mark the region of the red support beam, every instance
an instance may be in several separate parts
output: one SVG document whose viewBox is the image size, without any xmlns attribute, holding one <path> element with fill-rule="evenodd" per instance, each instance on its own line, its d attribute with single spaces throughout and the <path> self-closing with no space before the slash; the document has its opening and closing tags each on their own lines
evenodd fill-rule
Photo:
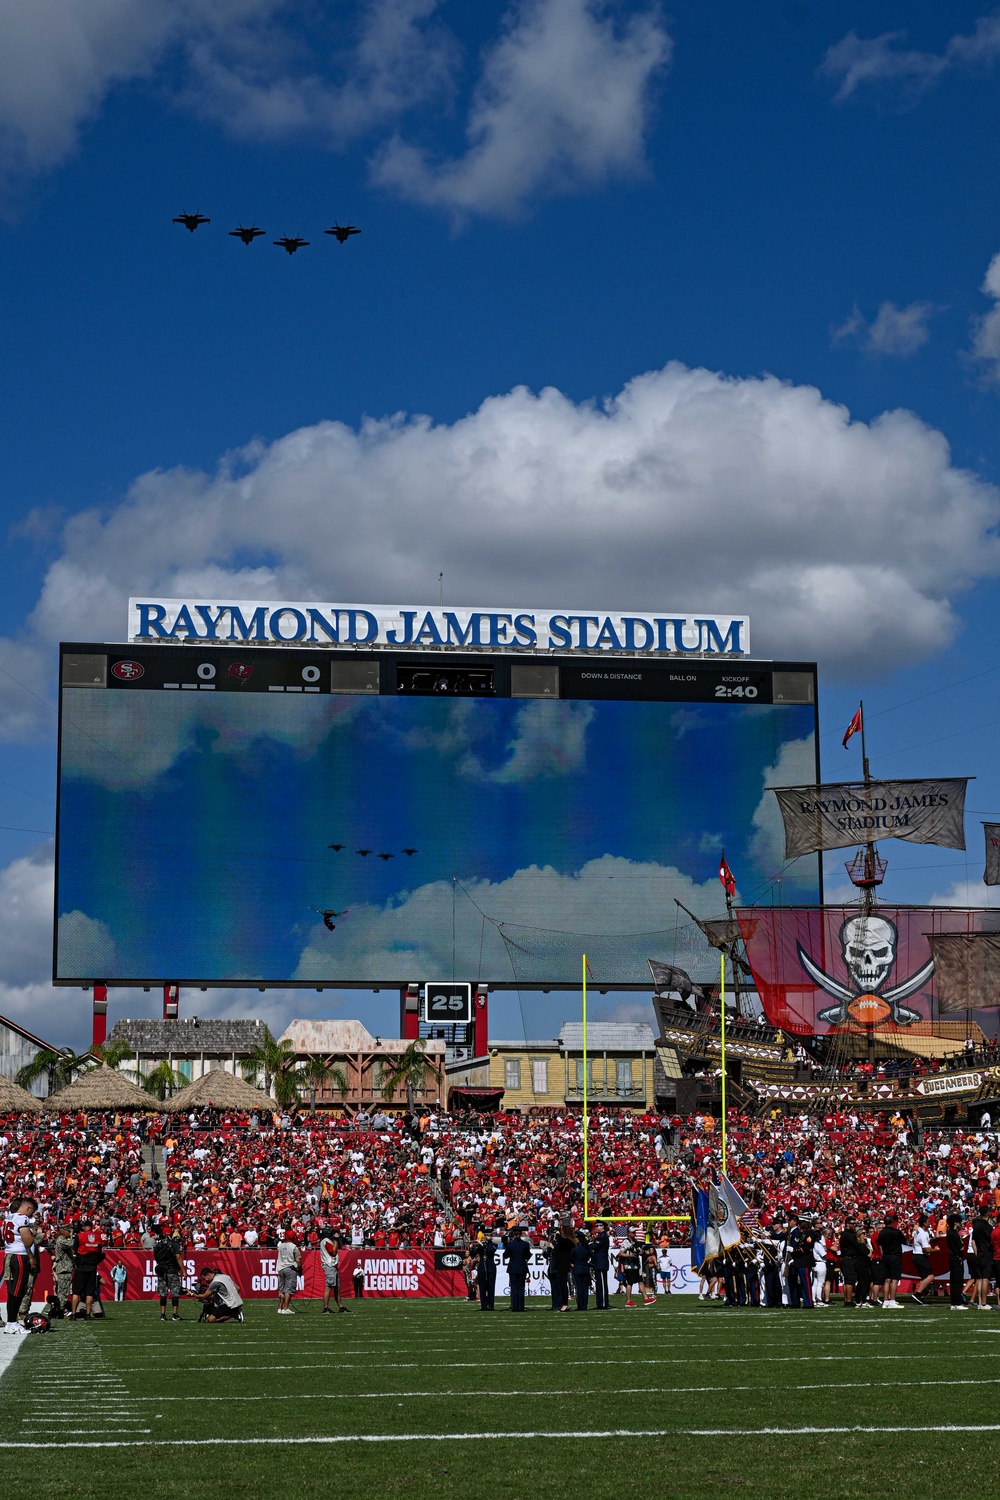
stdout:
<svg viewBox="0 0 1000 1500">
<path fill-rule="evenodd" d="M 107 986 L 94 984 L 93 991 L 92 1047 L 103 1046 L 106 1040 L 107 1030 Z"/>
</svg>

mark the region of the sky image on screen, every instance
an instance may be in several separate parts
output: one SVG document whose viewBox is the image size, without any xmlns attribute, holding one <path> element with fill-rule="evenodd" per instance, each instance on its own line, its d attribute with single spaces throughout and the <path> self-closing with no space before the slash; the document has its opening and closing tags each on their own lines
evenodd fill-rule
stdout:
<svg viewBox="0 0 1000 1500">
<path fill-rule="evenodd" d="M 672 958 L 679 898 L 701 915 L 719 911 L 721 901 L 716 872 L 721 847 L 738 869 L 744 900 L 814 901 L 819 897 L 817 861 L 782 862 L 780 820 L 766 786 L 814 778 L 815 724 L 812 706 L 711 703 L 258 695 L 162 693 L 137 689 L 126 692 L 66 690 L 63 695 L 58 855 L 56 981 L 379 985 L 430 977 L 475 979 L 503 985 L 579 982 L 579 935 L 587 935 L 597 980 L 647 986 L 646 957 Z M 694 949 L 680 955 L 695 973 L 712 961 Z"/>
</svg>

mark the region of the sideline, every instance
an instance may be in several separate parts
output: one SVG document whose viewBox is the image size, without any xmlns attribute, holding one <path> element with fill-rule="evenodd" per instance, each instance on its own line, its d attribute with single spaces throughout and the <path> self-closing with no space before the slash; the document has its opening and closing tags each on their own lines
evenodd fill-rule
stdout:
<svg viewBox="0 0 1000 1500">
<path fill-rule="evenodd" d="M 776 1427 L 749 1429 L 637 1429 L 481 1432 L 334 1435 L 303 1437 L 237 1437 L 190 1439 L 152 1439 L 145 1441 L 4 1442 L 4 1450 L 163 1448 L 325 1446 L 356 1444 L 549 1440 L 650 1439 L 689 1437 L 711 1438 L 756 1437 L 797 1437 L 805 1435 L 891 1434 L 1000 1433 L 1000 1424 L 940 1424 L 936 1425 L 859 1425 Z"/>
<path fill-rule="evenodd" d="M 0 1335 L 0 1381 L 17 1353 L 23 1341 L 29 1335 L 7 1335 L 4 1333 Z"/>
</svg>

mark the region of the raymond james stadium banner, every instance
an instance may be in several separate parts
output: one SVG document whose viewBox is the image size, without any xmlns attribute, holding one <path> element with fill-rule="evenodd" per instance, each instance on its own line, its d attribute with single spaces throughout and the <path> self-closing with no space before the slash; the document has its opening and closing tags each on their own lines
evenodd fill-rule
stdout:
<svg viewBox="0 0 1000 1500">
<path fill-rule="evenodd" d="M 189 640 L 367 647 L 371 649 L 481 648 L 531 651 L 656 653 L 671 656 L 695 655 L 743 657 L 750 651 L 748 616 L 706 615 L 682 611 L 666 613 L 465 607 L 385 606 L 322 603 L 133 598 L 129 600 L 128 640 L 137 641 Z"/>
<path fill-rule="evenodd" d="M 935 968 L 928 935 L 947 933 L 969 934 L 997 926 L 999 913 L 982 909 L 882 907 L 866 917 L 856 908 L 789 907 L 775 910 L 742 909 L 737 913 L 749 962 L 764 1011 L 771 1024 L 793 1033 L 818 1034 L 869 1027 L 891 1030 L 930 1020 Z"/>
<path fill-rule="evenodd" d="M 784 826 L 786 859 L 892 837 L 965 850 L 964 805 L 968 777 L 959 779 L 825 784 L 771 789 L 779 804 Z"/>
</svg>

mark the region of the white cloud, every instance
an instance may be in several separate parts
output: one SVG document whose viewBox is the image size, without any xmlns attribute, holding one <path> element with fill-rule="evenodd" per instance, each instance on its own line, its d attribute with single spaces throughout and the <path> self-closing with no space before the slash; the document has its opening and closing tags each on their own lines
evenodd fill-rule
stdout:
<svg viewBox="0 0 1000 1500">
<path fill-rule="evenodd" d="M 673 364 L 634 379 L 612 400 L 577 405 L 557 391 L 516 389 L 450 425 L 399 417 L 367 421 L 358 432 L 338 422 L 319 423 L 225 461 L 214 476 L 176 470 L 143 475 L 118 507 L 71 518 L 23 634 L 0 648 L 0 662 L 44 697 L 55 641 L 122 638 L 129 593 L 181 594 L 206 582 L 233 597 L 247 597 L 239 562 L 248 552 L 272 557 L 272 567 L 256 577 L 255 593 L 297 599 L 420 600 L 439 571 L 461 579 L 468 604 L 533 605 L 734 610 L 751 614 L 755 655 L 820 660 L 826 670 L 877 672 L 924 659 L 948 645 L 958 627 L 951 601 L 970 584 L 1000 571 L 998 490 L 952 464 L 944 436 L 910 413 L 896 410 L 864 424 L 814 390 L 774 379 L 737 379 Z M 0 734 L 22 740 L 53 716 L 36 699 L 0 676 Z"/>
<path fill-rule="evenodd" d="M 783 823 L 777 799 L 767 788 L 815 783 L 816 777 L 815 745 L 811 739 L 789 741 L 782 745 L 774 764 L 765 768 L 763 774 L 764 793 L 753 815 L 754 832 L 751 843 L 751 852 L 755 862 L 773 876 L 782 872 L 786 878 L 792 878 L 796 867 L 794 863 L 785 869 L 785 847 Z M 810 872 L 815 868 L 815 861 L 808 860 Z"/>
<path fill-rule="evenodd" d="M 996 898 L 993 893 L 995 888 L 988 887 L 979 879 L 958 879 L 945 890 L 934 894 L 929 897 L 926 904 L 932 907 L 942 907 L 977 908 L 995 906 Z"/>
<path fill-rule="evenodd" d="M 828 50 L 820 67 L 821 74 L 840 81 L 836 98 L 843 101 L 865 85 L 894 82 L 906 86 L 911 93 L 921 91 L 946 72 L 957 68 L 988 67 L 1000 57 L 1000 16 L 979 17 L 971 34 L 952 36 L 941 53 L 909 49 L 903 46 L 906 34 L 902 31 L 889 32 L 872 39 L 862 39 L 853 30 Z"/>
<path fill-rule="evenodd" d="M 444 28 L 430 24 L 441 0 L 372 0 L 362 6 L 357 38 L 338 68 L 303 44 L 303 29 L 281 26 L 285 0 L 259 0 L 264 24 L 227 31 L 218 25 L 193 31 L 185 49 L 189 73 L 179 95 L 195 112 L 222 125 L 230 134 L 251 139 L 280 139 L 311 135 L 338 147 L 397 118 L 410 109 L 450 93 L 458 54 L 457 42 Z"/>
<path fill-rule="evenodd" d="M 989 373 L 991 379 L 1000 381 L 1000 252 L 991 259 L 981 288 L 982 292 L 993 300 L 993 308 L 974 323 L 973 334 L 973 357 L 991 366 Z"/>
<path fill-rule="evenodd" d="M 229 694 L 204 699 L 198 694 L 138 694 L 125 719 L 115 701 L 120 695 L 81 689 L 66 696 L 61 774 L 83 778 L 107 788 L 131 788 L 146 785 L 164 773 L 194 742 L 194 732 L 212 735 L 211 753 L 244 756 L 249 746 L 263 737 L 309 755 L 337 723 L 353 718 L 364 709 L 364 700 L 321 697 L 305 700 L 292 722 L 282 710 L 282 700 L 259 694 L 242 698 Z"/>
<path fill-rule="evenodd" d="M 55 166 L 75 149 L 81 124 L 94 116 L 113 87 L 136 79 L 153 79 L 180 103 L 222 124 L 231 134 L 268 139 L 310 134 L 338 146 L 366 131 L 395 120 L 408 109 L 448 91 L 456 55 L 455 39 L 432 22 L 440 0 L 360 0 L 357 9 L 335 18 L 340 29 L 354 32 L 339 50 L 327 32 L 331 22 L 304 0 L 49 0 L 0 0 L 0 180 L 11 181 Z"/>
<path fill-rule="evenodd" d="M 81 975 L 100 981 L 118 976 L 119 965 L 116 945 L 108 926 L 78 910 L 60 915 L 58 922 L 58 945 L 61 976 Z"/>
<path fill-rule="evenodd" d="M 337 150 L 364 136 L 382 137 L 410 112 L 451 104 L 462 54 L 456 38 L 438 18 L 442 0 L 353 0 L 328 12 L 306 0 L 0 0 L 0 185 L 8 187 L 57 165 L 75 150 L 81 130 L 117 86 L 140 81 L 237 138 L 280 141 L 310 138 Z M 497 40 L 486 50 L 467 119 L 468 149 L 459 159 L 439 164 L 398 137 L 376 152 L 373 169 L 379 181 L 408 197 L 460 212 L 516 213 L 532 195 L 573 190 L 641 169 L 652 79 L 668 63 L 672 45 L 654 9 L 617 16 L 606 0 L 513 0 Z"/>
<path fill-rule="evenodd" d="M 459 218 L 471 212 L 511 216 L 523 210 L 527 197 L 572 191 L 641 169 L 652 81 L 668 64 L 673 46 L 655 10 L 633 13 L 619 23 L 604 0 L 518 0 L 509 13 L 502 36 L 486 54 L 466 124 L 467 148 L 461 157 L 443 162 L 396 137 L 374 163 L 377 180 L 408 198 L 452 210 Z"/>
<path fill-rule="evenodd" d="M 707 964 L 711 972 L 718 961 L 690 923 L 676 915 L 674 896 L 699 916 L 719 915 L 722 900 L 715 876 L 700 885 L 675 867 L 605 855 L 569 874 L 535 866 L 520 869 L 503 881 L 473 880 L 462 884 L 454 928 L 440 917 L 452 911 L 453 889 L 450 881 L 431 882 L 379 906 L 352 907 L 349 919 L 337 928 L 336 962 L 355 973 L 418 977 L 434 973 L 530 980 L 552 976 L 553 967 L 574 979 L 580 964 L 580 935 L 585 935 L 595 979 L 644 982 L 646 957 L 672 958 L 676 951 L 685 967 Z M 319 983 L 331 972 L 331 935 L 318 923 L 309 937 L 294 978 Z M 504 922 L 513 950 L 507 950 L 495 924 Z M 659 952 L 649 952 L 649 935 L 657 935 Z"/>
<path fill-rule="evenodd" d="M 463 774 L 482 780 L 503 784 L 521 783 L 537 779 L 564 776 L 584 765 L 586 756 L 586 730 L 594 715 L 593 705 L 583 702 L 539 702 L 524 703 L 516 715 L 512 738 L 507 747 L 507 758 L 501 766 L 491 769 L 483 765 L 478 757 L 468 755 L 459 767 Z"/>
<path fill-rule="evenodd" d="M 908 357 L 916 353 L 927 341 L 929 334 L 928 324 L 936 309 L 932 303 L 918 301 L 901 308 L 891 301 L 880 303 L 876 316 L 869 325 L 856 306 L 844 324 L 833 331 L 834 342 L 852 341 L 860 343 L 867 352 L 880 356 Z"/>
</svg>

